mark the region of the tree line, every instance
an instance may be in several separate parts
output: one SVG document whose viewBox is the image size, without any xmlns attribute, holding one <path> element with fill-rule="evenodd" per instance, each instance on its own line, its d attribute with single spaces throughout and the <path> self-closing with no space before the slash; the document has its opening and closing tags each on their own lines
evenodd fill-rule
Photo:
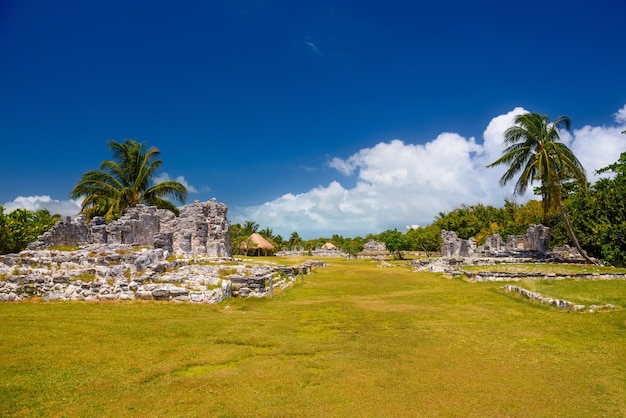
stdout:
<svg viewBox="0 0 626 418">
<path fill-rule="evenodd" d="M 5 213 L 5 208 L 0 204 L 0 254 L 16 253 L 25 249 L 29 243 L 34 242 L 42 234 L 48 230 L 61 218 L 60 215 L 51 215 L 48 210 L 31 211 L 24 209 L 18 209 Z"/>
<path fill-rule="evenodd" d="M 597 171 L 612 174 L 592 184 L 587 183 L 585 170 L 574 154 L 560 139 L 560 131 L 570 128 L 570 119 L 563 116 L 552 122 L 544 114 L 528 113 L 516 117 L 514 125 L 505 131 L 504 140 L 505 148 L 501 157 L 487 167 L 503 165 L 507 168 L 499 183 L 503 186 L 515 180 L 514 194 L 523 195 L 529 187 L 539 185 L 535 191 L 542 201 L 530 201 L 522 206 L 507 200 L 502 208 L 479 204 L 460 207 L 448 213 L 440 213 L 431 225 L 402 232 L 395 229 L 361 237 L 347 238 L 340 235 L 304 241 L 295 230 L 288 239 L 274 234 L 271 228 L 259 229 L 259 225 L 252 221 L 231 225 L 231 242 L 234 255 L 239 252 L 242 244 L 256 231 L 280 249 L 302 248 L 310 251 L 329 241 L 348 254 L 357 254 L 368 240 L 375 239 L 383 242 L 396 257 L 401 258 L 403 251 L 437 251 L 441 243 L 440 233 L 442 229 L 455 231 L 460 238 L 475 237 L 480 245 L 488 235 L 499 233 L 505 238 L 510 234 L 519 235 L 532 223 L 541 223 L 552 228 L 552 244 L 557 245 L 572 244 L 588 262 L 594 262 L 592 256 L 614 265 L 626 265 L 626 203 L 626 153 L 622 153 L 618 161 Z M 125 209 L 141 203 L 167 209 L 177 214 L 177 208 L 169 199 L 185 203 L 187 191 L 183 184 L 169 180 L 155 183 L 156 173 L 162 165 L 159 150 L 133 140 L 127 140 L 122 143 L 108 141 L 114 158 L 102 162 L 99 169 L 85 172 L 71 192 L 72 199 L 82 199 L 81 213 L 89 219 L 95 216 L 103 216 L 110 221 L 121 216 Z M 0 205 L 0 253 L 17 252 L 54 224 L 60 217 L 45 211 L 33 212 L 21 209 L 6 214 Z"/>
</svg>

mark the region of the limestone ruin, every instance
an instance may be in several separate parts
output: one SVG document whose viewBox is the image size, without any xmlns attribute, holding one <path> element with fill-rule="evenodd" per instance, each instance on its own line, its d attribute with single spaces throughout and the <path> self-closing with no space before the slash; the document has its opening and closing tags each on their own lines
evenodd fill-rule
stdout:
<svg viewBox="0 0 626 418">
<path fill-rule="evenodd" d="M 49 231 L 40 236 L 36 242 L 30 244 L 28 248 L 33 250 L 65 246 L 79 246 L 97 244 L 120 244 L 151 247 L 165 250 L 172 254 L 180 255 L 184 254 L 205 255 L 213 257 L 231 257 L 230 238 L 230 224 L 226 217 L 227 206 L 213 199 L 206 202 L 197 201 L 181 208 L 178 218 L 170 211 L 152 206 L 139 205 L 128 209 L 121 218 L 108 224 L 103 217 L 94 217 L 88 224 L 83 214 L 73 218 L 68 217 L 58 223 Z"/>
<path fill-rule="evenodd" d="M 376 240 L 371 239 L 366 243 L 364 244 L 363 248 L 363 252 L 387 252 L 387 249 L 385 243 L 376 241 Z"/>
<path fill-rule="evenodd" d="M 284 288 L 293 284 L 298 275 L 308 274 L 315 267 L 323 267 L 323 263 L 310 262 L 294 267 L 246 264 L 233 264 L 230 246 L 230 224 L 226 217 L 227 206 L 213 200 L 206 202 L 195 202 L 182 208 L 178 217 L 166 210 L 140 205 L 128 209 L 122 217 L 110 223 L 99 217 L 87 222 L 84 216 L 70 217 L 58 222 L 52 229 L 42 235 L 23 252 L 0 256 L 0 301 L 19 301 L 38 296 L 44 300 L 154 300 L 199 303 L 216 303 L 231 297 L 264 297 L 275 288 Z"/>
<path fill-rule="evenodd" d="M 441 257 L 499 257 L 515 255 L 526 255 L 547 256 L 550 252 L 549 246 L 550 240 L 550 228 L 540 225 L 529 225 L 526 233 L 522 235 L 509 235 L 505 244 L 500 234 L 495 234 L 488 237 L 484 245 L 477 246 L 475 239 L 471 238 L 467 240 L 459 238 L 455 232 L 451 231 L 442 230 L 441 235 L 443 242 L 441 248 Z"/>
</svg>

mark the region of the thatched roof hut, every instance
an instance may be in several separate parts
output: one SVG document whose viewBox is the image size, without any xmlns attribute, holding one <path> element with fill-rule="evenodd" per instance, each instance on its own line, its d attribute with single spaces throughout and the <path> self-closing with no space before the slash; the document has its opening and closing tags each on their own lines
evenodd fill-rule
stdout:
<svg viewBox="0 0 626 418">
<path fill-rule="evenodd" d="M 330 242 L 326 242 L 321 248 L 323 250 L 336 250 L 338 249 L 334 244 Z"/>
<path fill-rule="evenodd" d="M 261 255 L 261 250 L 265 256 L 266 255 L 275 251 L 275 247 L 268 240 L 258 233 L 253 233 L 250 237 L 242 242 L 239 248 L 247 253 L 250 251 L 256 251 L 256 255 Z"/>
</svg>

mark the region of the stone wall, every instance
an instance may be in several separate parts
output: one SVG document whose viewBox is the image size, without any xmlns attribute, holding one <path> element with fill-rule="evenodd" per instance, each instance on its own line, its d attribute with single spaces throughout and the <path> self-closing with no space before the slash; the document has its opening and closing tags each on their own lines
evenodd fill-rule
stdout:
<svg viewBox="0 0 626 418">
<path fill-rule="evenodd" d="M 442 257 L 469 257 L 473 256 L 477 248 L 475 238 L 470 238 L 469 240 L 458 238 L 457 234 L 453 231 L 441 230 L 441 236 L 442 240 L 441 253 Z"/>
<path fill-rule="evenodd" d="M 386 252 L 387 250 L 386 246 L 384 242 L 379 242 L 375 240 L 369 240 L 368 242 L 364 244 L 363 248 L 363 252 Z"/>
<path fill-rule="evenodd" d="M 587 312 L 592 313 L 598 310 L 611 310 L 616 309 L 616 306 L 611 304 L 601 305 L 592 305 L 588 307 L 565 300 L 548 297 L 542 295 L 514 285 L 505 285 L 505 291 L 516 293 L 530 300 L 543 304 L 548 304 L 552 306 L 567 310 L 580 311 L 587 309 Z"/>
<path fill-rule="evenodd" d="M 507 238 L 506 246 L 506 250 L 511 251 L 532 251 L 546 254 L 549 253 L 549 245 L 551 236 L 550 233 L 550 228 L 540 225 L 530 224 L 526 233 L 518 236 L 512 235 Z"/>
<path fill-rule="evenodd" d="M 152 206 L 139 205 L 128 209 L 121 218 L 107 224 L 103 217 L 95 217 L 88 224 L 82 215 L 72 218 L 68 217 L 58 223 L 49 231 L 40 236 L 37 241 L 29 245 L 29 249 L 42 249 L 57 246 L 67 246 L 99 244 L 119 244 L 160 248 L 175 254 L 204 254 L 215 257 L 231 257 L 230 240 L 230 224 L 226 217 L 227 206 L 212 199 L 206 202 L 195 202 L 180 209 L 180 214 L 177 218 L 172 212 Z"/>
<path fill-rule="evenodd" d="M 529 225 L 526 233 L 522 235 L 512 235 L 508 237 L 505 244 L 500 234 L 496 234 L 488 236 L 484 245 L 478 246 L 473 238 L 467 240 L 459 238 L 455 232 L 443 230 L 441 232 L 442 241 L 441 252 L 442 257 L 459 257 L 510 256 L 511 254 L 532 253 L 542 256 L 549 254 L 550 232 L 550 228 L 540 225 Z"/>
<path fill-rule="evenodd" d="M 121 244 L 95 244 L 85 248 L 71 251 L 49 250 L 25 250 L 20 253 L 0 256 L 0 301 L 21 301 L 36 297 L 45 300 L 81 300 L 92 301 L 115 300 L 151 300 L 200 303 L 216 303 L 231 297 L 264 297 L 272 289 L 289 287 L 296 280 L 296 276 L 308 274 L 315 268 L 325 266 L 324 262 L 308 262 L 299 266 L 289 267 L 264 264 L 232 264 L 232 260 L 190 255 L 183 258 L 168 259 L 166 250 L 141 248 Z M 271 283 L 269 290 L 267 283 Z"/>
</svg>

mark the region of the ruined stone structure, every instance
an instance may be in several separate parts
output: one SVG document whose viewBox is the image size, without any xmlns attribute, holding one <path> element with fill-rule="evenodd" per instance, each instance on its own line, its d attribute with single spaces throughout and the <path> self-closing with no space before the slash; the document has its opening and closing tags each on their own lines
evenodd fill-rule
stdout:
<svg viewBox="0 0 626 418">
<path fill-rule="evenodd" d="M 169 211 L 151 206 L 140 205 L 128 209 L 121 218 L 107 224 L 103 217 L 95 217 L 88 224 L 82 215 L 72 218 L 68 217 L 58 223 L 49 231 L 45 233 L 35 242 L 29 245 L 29 249 L 40 249 L 56 246 L 64 246 L 102 244 L 123 244 L 159 248 L 175 254 L 194 254 L 218 257 L 231 257 L 230 240 L 230 224 L 226 217 L 227 206 L 212 199 L 206 202 L 195 202 L 182 208 L 178 217 Z"/>
<path fill-rule="evenodd" d="M 386 252 L 387 250 L 385 243 L 376 241 L 374 240 L 369 240 L 368 242 L 364 244 L 363 251 L 364 252 Z"/>
<path fill-rule="evenodd" d="M 551 236 L 550 235 L 550 228 L 542 225 L 538 225 L 530 224 L 525 234 L 517 236 L 508 236 L 506 244 L 506 250 L 511 251 L 531 251 L 546 254 L 550 252 L 549 245 Z"/>
<path fill-rule="evenodd" d="M 442 230 L 441 235 L 443 242 L 441 248 L 441 255 L 444 257 L 469 257 L 473 256 L 476 250 L 476 242 L 474 238 L 470 238 L 469 240 L 458 238 L 457 234 L 453 231 Z"/>
<path fill-rule="evenodd" d="M 275 266 L 267 264 L 233 264 L 228 260 L 200 255 L 187 255 L 182 258 L 169 259 L 167 250 L 136 247 L 126 244 L 94 244 L 84 248 L 68 251 L 53 249 L 23 251 L 17 254 L 0 255 L 0 302 L 20 301 L 38 297 L 45 301 L 54 300 L 81 300 L 92 301 L 115 300 L 151 300 L 200 303 L 217 303 L 231 297 L 264 297 L 275 288 L 282 289 L 294 284 L 298 276 L 309 274 L 313 268 L 324 267 L 325 262 L 308 262 L 298 266 Z"/>
<path fill-rule="evenodd" d="M 539 255 L 546 255 L 550 252 L 549 248 L 550 238 L 550 228 L 540 225 L 529 225 L 526 233 L 522 235 L 512 235 L 508 237 L 505 244 L 502 238 L 498 233 L 487 237 L 485 244 L 481 246 L 476 246 L 476 242 L 472 237 L 468 240 L 458 238 L 455 232 L 451 231 L 442 230 L 441 235 L 443 242 L 441 248 L 441 253 L 442 257 L 509 256 L 513 253 L 535 253 Z"/>
</svg>

